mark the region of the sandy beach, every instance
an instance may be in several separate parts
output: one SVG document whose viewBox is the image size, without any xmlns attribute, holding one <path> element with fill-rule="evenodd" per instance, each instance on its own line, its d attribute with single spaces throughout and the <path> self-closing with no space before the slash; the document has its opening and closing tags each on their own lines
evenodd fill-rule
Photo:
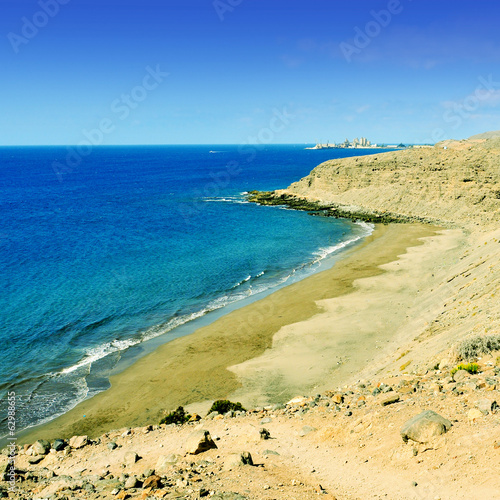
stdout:
<svg viewBox="0 0 500 500">
<path fill-rule="evenodd" d="M 346 340 L 345 333 L 333 332 L 328 341 L 320 336 L 312 346 L 307 320 L 322 316 L 322 301 L 346 295 L 353 291 L 356 280 L 377 276 L 383 272 L 380 266 L 394 261 L 410 247 L 422 245 L 420 238 L 435 234 L 436 229 L 428 226 L 395 224 L 388 226 L 380 225 L 366 241 L 351 251 L 332 268 L 284 288 L 265 298 L 227 315 L 188 336 L 167 343 L 111 379 L 112 388 L 82 403 L 64 415 L 45 425 L 30 430 L 20 438 L 26 442 L 41 437 L 51 439 L 81 434 L 95 436 L 114 428 L 157 423 L 163 413 L 182 405 L 205 413 L 213 399 L 235 398 L 246 406 L 283 402 L 298 394 L 337 384 L 363 367 L 368 359 L 366 353 L 391 338 L 387 329 L 380 337 L 370 332 L 360 332 Z M 377 313 L 371 308 L 363 312 L 367 323 L 372 323 Z M 286 332 L 294 330 L 294 343 Z M 299 364 L 301 368 L 299 377 L 294 375 Z M 360 322 L 360 310 L 355 310 Z"/>
</svg>

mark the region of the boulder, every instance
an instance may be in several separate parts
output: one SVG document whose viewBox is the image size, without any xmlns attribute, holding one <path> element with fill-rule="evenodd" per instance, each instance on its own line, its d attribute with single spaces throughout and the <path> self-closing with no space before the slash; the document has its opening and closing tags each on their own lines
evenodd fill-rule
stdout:
<svg viewBox="0 0 500 500">
<path fill-rule="evenodd" d="M 412 418 L 404 424 L 400 431 L 401 436 L 404 442 L 410 440 L 420 443 L 427 443 L 433 438 L 447 432 L 452 427 L 452 423 L 448 420 L 431 410 L 427 410 Z"/>
<path fill-rule="evenodd" d="M 85 436 L 74 436 L 70 439 L 69 444 L 71 448 L 78 449 L 85 447 L 89 443 L 88 436 L 84 435 Z"/>
<path fill-rule="evenodd" d="M 45 440 L 37 440 L 32 446 L 33 453 L 37 455 L 45 455 L 49 453 L 51 446 L 49 442 Z"/>
<path fill-rule="evenodd" d="M 212 439 L 208 430 L 198 430 L 191 433 L 187 440 L 185 447 L 188 454 L 193 454 L 193 455 L 201 453 L 217 447 Z"/>
</svg>

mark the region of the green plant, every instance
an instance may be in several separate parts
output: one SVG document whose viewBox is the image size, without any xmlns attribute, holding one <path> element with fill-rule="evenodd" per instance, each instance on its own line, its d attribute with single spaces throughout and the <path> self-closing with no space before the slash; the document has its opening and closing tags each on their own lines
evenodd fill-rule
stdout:
<svg viewBox="0 0 500 500">
<path fill-rule="evenodd" d="M 180 405 L 176 410 L 169 413 L 164 417 L 160 420 L 159 424 L 182 424 L 186 422 L 190 419 L 191 415 L 185 412 L 184 408 Z"/>
<path fill-rule="evenodd" d="M 230 411 L 245 411 L 240 402 L 234 403 L 228 400 L 216 400 L 212 405 L 207 414 L 214 412 L 216 412 L 220 414 L 224 414 Z"/>
<path fill-rule="evenodd" d="M 453 368 L 451 371 L 451 376 L 453 376 L 456 372 L 460 370 L 464 370 L 471 374 L 477 374 L 479 370 L 479 366 L 475 363 L 462 364 L 464 363 L 457 365 L 457 367 Z"/>
</svg>

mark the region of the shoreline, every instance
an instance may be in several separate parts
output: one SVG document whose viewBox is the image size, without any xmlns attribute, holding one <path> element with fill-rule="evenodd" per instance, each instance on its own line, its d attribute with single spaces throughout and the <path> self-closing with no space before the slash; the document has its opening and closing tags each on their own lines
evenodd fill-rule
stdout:
<svg viewBox="0 0 500 500">
<path fill-rule="evenodd" d="M 162 414 L 181 405 L 200 408 L 200 413 L 213 399 L 222 399 L 233 393 L 237 394 L 245 405 L 255 400 L 253 387 L 246 396 L 243 389 L 248 386 L 248 380 L 242 383 L 231 367 L 256 360 L 272 347 L 275 335 L 284 327 L 305 321 L 319 314 L 321 310 L 316 301 L 347 295 L 353 288 L 355 280 L 376 276 L 384 272 L 379 266 L 394 261 L 410 247 L 422 245 L 418 238 L 434 235 L 438 229 L 418 224 L 377 226 L 374 232 L 362 243 L 347 251 L 334 266 L 274 292 L 266 297 L 229 313 L 189 335 L 164 344 L 110 379 L 111 388 L 79 404 L 68 412 L 45 424 L 27 429 L 18 435 L 20 442 L 29 442 L 41 438 L 51 439 L 81 434 L 96 436 L 115 428 L 157 423 Z M 283 402 L 287 393 L 294 389 L 292 383 L 288 392 L 281 389 L 281 398 L 274 395 L 269 403 Z M 317 386 L 319 380 L 315 380 L 312 386 Z M 328 386 L 332 381 L 324 381 Z"/>
</svg>

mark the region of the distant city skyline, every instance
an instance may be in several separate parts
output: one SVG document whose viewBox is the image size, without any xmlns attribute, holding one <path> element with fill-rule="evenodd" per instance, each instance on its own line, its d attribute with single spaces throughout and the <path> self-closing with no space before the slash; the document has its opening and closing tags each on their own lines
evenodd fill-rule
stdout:
<svg viewBox="0 0 500 500">
<path fill-rule="evenodd" d="M 98 0 L 3 0 L 0 22 L 0 61 L 2 69 L 2 99 L 0 119 L 0 145 L 67 145 L 303 143 L 308 144 L 329 140 L 337 143 L 347 137 L 369 137 L 373 143 L 429 143 L 498 129 L 500 94 L 500 35 L 497 27 L 500 5 L 489 1 L 369 0 L 331 2 L 295 0 Z"/>
</svg>

